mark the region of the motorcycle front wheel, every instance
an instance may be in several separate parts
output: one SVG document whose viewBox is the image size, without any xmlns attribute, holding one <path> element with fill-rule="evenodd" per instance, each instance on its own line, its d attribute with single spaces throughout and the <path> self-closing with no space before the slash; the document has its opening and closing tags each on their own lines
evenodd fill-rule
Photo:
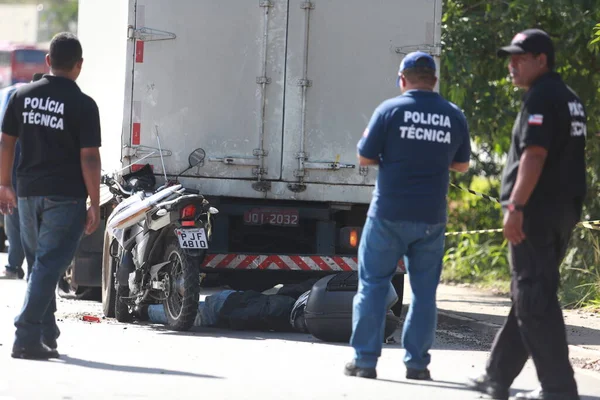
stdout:
<svg viewBox="0 0 600 400">
<path fill-rule="evenodd" d="M 127 323 L 131 322 L 133 320 L 133 316 L 131 313 L 127 304 L 122 298 L 129 297 L 130 293 L 128 286 L 118 285 L 116 289 L 115 302 L 115 317 L 118 322 Z"/>
<path fill-rule="evenodd" d="M 164 267 L 165 298 L 163 304 L 169 328 L 178 331 L 184 331 L 188 330 L 193 326 L 197 313 L 200 288 L 199 275 L 197 267 L 181 248 L 176 240 L 170 242 L 165 249 L 166 261 L 171 263 Z"/>
</svg>

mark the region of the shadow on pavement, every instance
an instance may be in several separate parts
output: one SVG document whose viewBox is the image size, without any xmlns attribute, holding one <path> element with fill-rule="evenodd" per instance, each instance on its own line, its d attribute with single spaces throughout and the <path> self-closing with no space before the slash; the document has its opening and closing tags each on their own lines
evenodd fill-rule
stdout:
<svg viewBox="0 0 600 400">
<path fill-rule="evenodd" d="M 191 336 L 200 338 L 204 337 L 209 338 L 220 338 L 246 340 L 275 340 L 299 342 L 313 343 L 317 343 L 325 345 L 338 346 L 349 346 L 349 343 L 331 342 L 327 342 L 321 341 L 309 334 L 293 332 L 260 331 L 240 330 L 236 330 L 220 328 L 206 328 L 195 327 L 188 331 L 174 331 L 162 325 L 149 325 L 146 326 L 162 335 L 177 336 Z"/>
<path fill-rule="evenodd" d="M 483 394 L 470 388 L 466 383 L 462 382 L 454 382 L 438 380 L 435 379 L 431 381 L 401 381 L 382 379 L 377 379 L 380 381 L 416 386 L 428 386 L 446 389 L 461 390 L 472 393 L 476 396 L 484 396 Z M 511 389 L 511 396 L 513 396 L 520 392 L 526 391 L 522 389 Z"/>
<path fill-rule="evenodd" d="M 188 331 L 174 331 L 170 329 L 165 325 L 142 321 L 137 321 L 133 324 L 140 328 L 151 330 L 161 335 L 174 336 L 188 336 L 202 338 L 221 338 L 245 340 L 275 340 L 311 343 L 323 345 L 349 347 L 349 342 L 328 342 L 322 341 L 307 333 L 301 333 L 293 331 L 288 332 L 268 331 L 240 330 L 212 327 L 199 327 L 195 326 Z M 452 342 L 440 339 L 440 335 L 444 335 L 444 329 L 449 327 L 441 323 L 438 324 L 438 330 L 436 340 L 433 347 L 434 350 L 462 350 L 466 347 L 458 345 L 464 339 L 457 339 Z M 403 349 L 401 337 L 406 312 L 406 307 L 400 318 L 400 322 L 396 330 L 393 335 L 393 340 L 383 344 L 383 349 Z M 490 347 L 493 337 L 485 338 L 478 336 L 477 339 L 483 342 L 483 348 L 486 350 Z M 473 343 L 469 343 L 470 349 L 476 347 Z M 467 337 L 471 331 L 464 332 Z"/>
<path fill-rule="evenodd" d="M 421 386 L 428 386 L 446 389 L 462 390 L 465 391 L 470 392 L 477 396 L 486 396 L 471 389 L 466 383 L 460 382 L 454 382 L 438 380 L 426 381 L 399 381 L 395 380 L 383 379 L 378 378 L 377 381 L 402 384 L 404 385 Z M 512 399 L 516 394 L 529 391 L 530 390 L 510 388 L 510 395 Z M 600 400 L 600 397 L 592 396 L 580 395 L 580 400 Z M 489 398 L 487 397 L 481 397 L 484 398 Z"/>
<path fill-rule="evenodd" d="M 135 366 L 118 365 L 80 359 L 61 354 L 60 359 L 53 362 L 63 363 L 76 366 L 95 369 L 111 370 L 120 372 L 133 373 L 155 374 L 164 375 L 184 376 L 201 378 L 224 379 L 221 377 L 211 375 L 191 373 L 190 372 L 176 371 L 159 368 L 150 368 Z"/>
<path fill-rule="evenodd" d="M 162 335 L 177 336 L 191 336 L 200 338 L 204 337 L 211 338 L 221 338 L 247 340 L 274 340 L 311 343 L 332 346 L 336 346 L 349 347 L 349 342 L 327 342 L 316 338 L 310 334 L 306 333 L 292 332 L 264 331 L 238 330 L 209 327 L 194 327 L 188 331 L 174 331 L 163 325 L 145 324 L 139 322 L 138 326 L 144 326 L 157 332 Z M 383 348 L 402 348 L 400 336 L 401 334 L 402 325 L 393 333 L 394 341 L 383 344 Z M 434 349 L 444 349 L 444 346 L 435 346 Z"/>
</svg>

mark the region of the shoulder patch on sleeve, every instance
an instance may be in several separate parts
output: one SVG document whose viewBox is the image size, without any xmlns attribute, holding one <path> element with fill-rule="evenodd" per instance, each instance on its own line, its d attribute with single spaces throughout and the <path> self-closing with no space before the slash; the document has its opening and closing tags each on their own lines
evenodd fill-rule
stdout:
<svg viewBox="0 0 600 400">
<path fill-rule="evenodd" d="M 528 125 L 539 126 L 543 124 L 543 115 L 541 114 L 532 114 L 534 115 L 530 115 L 528 119 Z"/>
</svg>

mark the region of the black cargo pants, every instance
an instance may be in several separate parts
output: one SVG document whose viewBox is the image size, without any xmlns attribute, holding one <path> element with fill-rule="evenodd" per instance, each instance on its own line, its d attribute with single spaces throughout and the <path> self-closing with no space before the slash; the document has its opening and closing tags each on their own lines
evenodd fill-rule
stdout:
<svg viewBox="0 0 600 400">
<path fill-rule="evenodd" d="M 566 205 L 547 207 L 541 206 L 531 210 L 525 209 L 523 229 L 527 239 L 515 246 L 509 243 L 509 255 L 512 273 L 511 290 L 512 307 L 505 323 L 495 338 L 487 365 L 487 373 L 491 379 L 508 388 L 522 370 L 529 356 L 533 359 L 543 390 L 550 393 L 577 393 L 577 388 L 569 358 L 564 321 L 557 294 L 559 283 L 559 267 L 564 256 L 573 230 L 581 215 L 581 202 Z"/>
</svg>

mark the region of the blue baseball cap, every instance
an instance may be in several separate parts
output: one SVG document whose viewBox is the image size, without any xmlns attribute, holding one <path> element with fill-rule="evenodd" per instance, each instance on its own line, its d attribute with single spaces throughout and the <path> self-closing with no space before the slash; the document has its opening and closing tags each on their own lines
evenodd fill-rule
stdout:
<svg viewBox="0 0 600 400">
<path fill-rule="evenodd" d="M 416 51 L 408 54 L 403 58 L 399 68 L 398 75 L 400 75 L 404 70 L 417 67 L 423 67 L 430 68 L 436 72 L 437 68 L 435 61 L 431 55 L 427 53 L 420 51 Z M 400 76 L 398 76 L 397 81 L 397 86 L 400 87 Z"/>
</svg>

